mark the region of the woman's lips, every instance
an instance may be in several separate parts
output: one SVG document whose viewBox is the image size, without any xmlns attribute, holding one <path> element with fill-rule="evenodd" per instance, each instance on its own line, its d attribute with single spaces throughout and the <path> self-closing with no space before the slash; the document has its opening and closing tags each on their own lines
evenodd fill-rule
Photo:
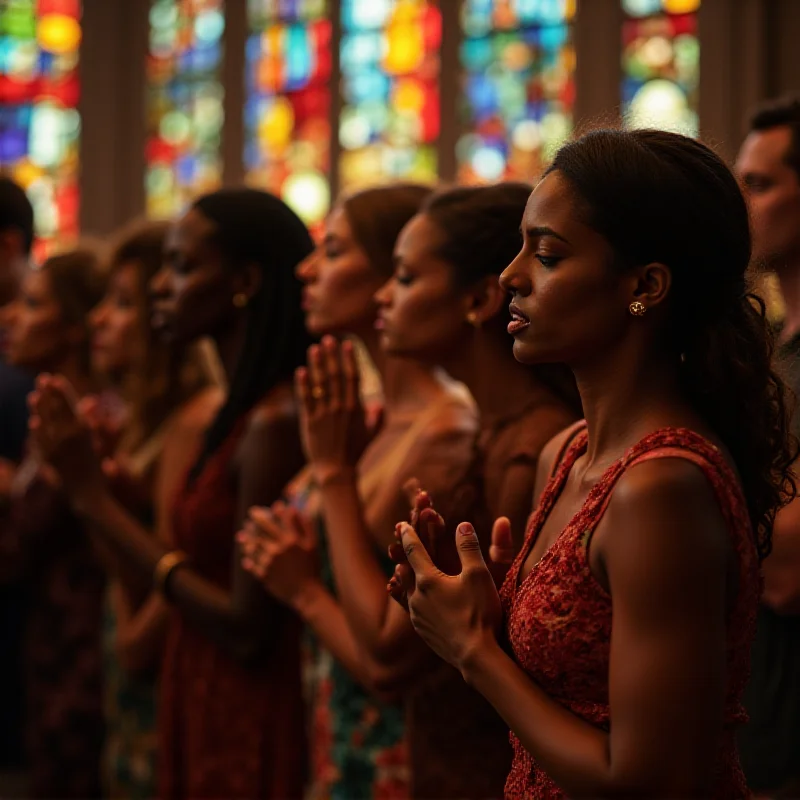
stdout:
<svg viewBox="0 0 800 800">
<path fill-rule="evenodd" d="M 508 333 L 512 335 L 524 329 L 530 324 L 530 320 L 520 310 L 513 302 L 509 307 L 512 319 L 507 328 Z"/>
</svg>

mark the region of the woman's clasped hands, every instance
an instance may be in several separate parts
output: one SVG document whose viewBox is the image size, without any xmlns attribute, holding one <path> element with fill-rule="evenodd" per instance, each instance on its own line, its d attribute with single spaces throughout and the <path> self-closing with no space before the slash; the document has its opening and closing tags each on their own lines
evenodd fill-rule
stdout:
<svg viewBox="0 0 800 800">
<path fill-rule="evenodd" d="M 29 426 L 33 446 L 39 458 L 56 472 L 61 483 L 74 499 L 89 498 L 94 491 L 105 488 L 105 480 L 101 466 L 101 459 L 95 451 L 95 438 L 90 425 L 80 412 L 80 401 L 70 383 L 63 376 L 42 374 L 37 379 L 35 389 L 29 396 L 30 417 Z"/>
<path fill-rule="evenodd" d="M 361 400 L 359 371 L 353 343 L 349 341 L 339 342 L 331 336 L 325 336 L 320 345 L 313 345 L 308 352 L 308 366 L 296 370 L 295 387 L 300 409 L 300 427 L 306 457 L 316 480 L 320 484 L 340 478 L 352 478 L 357 463 L 379 424 L 378 420 L 369 421 Z"/>
<path fill-rule="evenodd" d="M 417 487 L 410 523 L 397 523 L 395 534 L 397 542 L 390 547 L 390 554 L 397 567 L 387 589 L 394 599 L 409 610 L 412 623 L 417 632 L 435 653 L 462 672 L 474 656 L 497 644 L 502 624 L 502 608 L 493 572 L 499 567 L 506 571 L 515 557 L 508 518 L 500 517 L 493 526 L 490 554 L 494 570 L 490 571 L 484 559 L 476 531 L 469 522 L 461 522 L 456 531 L 456 548 L 462 571 L 457 575 L 447 575 L 436 566 L 430 544 L 444 531 L 445 522 L 435 510 L 427 493 Z"/>
<path fill-rule="evenodd" d="M 296 509 L 278 501 L 270 508 L 253 507 L 243 528 L 237 535 L 242 554 L 242 566 L 260 581 L 266 590 L 277 599 L 291 607 L 308 589 L 317 587 L 320 583 L 319 567 L 316 557 L 316 537 L 311 520 Z"/>
</svg>

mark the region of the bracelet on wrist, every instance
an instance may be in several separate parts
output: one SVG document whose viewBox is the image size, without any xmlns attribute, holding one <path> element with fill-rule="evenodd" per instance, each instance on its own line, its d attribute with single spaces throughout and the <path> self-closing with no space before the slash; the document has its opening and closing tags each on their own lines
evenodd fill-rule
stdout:
<svg viewBox="0 0 800 800">
<path fill-rule="evenodd" d="M 178 550 L 174 550 L 166 553 L 159 559 L 155 566 L 153 573 L 153 589 L 170 601 L 169 586 L 170 579 L 175 570 L 188 560 L 188 556 L 185 552 Z"/>
</svg>

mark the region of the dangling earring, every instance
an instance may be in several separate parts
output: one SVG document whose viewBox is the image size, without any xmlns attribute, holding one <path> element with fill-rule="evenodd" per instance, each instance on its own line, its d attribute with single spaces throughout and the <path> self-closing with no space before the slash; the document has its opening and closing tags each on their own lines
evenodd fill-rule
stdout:
<svg viewBox="0 0 800 800">
<path fill-rule="evenodd" d="M 469 311 L 466 317 L 467 322 L 474 327 L 479 328 L 480 324 L 477 313 L 474 311 Z"/>
<path fill-rule="evenodd" d="M 639 317 L 644 316 L 647 310 L 644 304 L 639 301 L 633 301 L 629 306 L 629 311 L 631 315 Z"/>
<path fill-rule="evenodd" d="M 240 309 L 246 307 L 249 301 L 247 294 L 243 292 L 239 292 L 234 295 L 232 301 L 234 306 Z"/>
</svg>

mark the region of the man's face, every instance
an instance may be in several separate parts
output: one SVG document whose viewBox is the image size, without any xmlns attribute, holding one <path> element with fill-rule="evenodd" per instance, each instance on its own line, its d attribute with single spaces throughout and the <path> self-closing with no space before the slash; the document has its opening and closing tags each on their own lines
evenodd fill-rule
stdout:
<svg viewBox="0 0 800 800">
<path fill-rule="evenodd" d="M 754 131 L 747 138 L 741 148 L 736 165 L 736 170 L 749 203 L 752 223 L 754 261 L 761 266 L 778 270 L 788 262 L 800 258 L 800 183 L 797 172 L 786 162 L 786 156 L 792 144 L 792 134 L 789 126 L 781 126 L 763 131 Z"/>
</svg>

